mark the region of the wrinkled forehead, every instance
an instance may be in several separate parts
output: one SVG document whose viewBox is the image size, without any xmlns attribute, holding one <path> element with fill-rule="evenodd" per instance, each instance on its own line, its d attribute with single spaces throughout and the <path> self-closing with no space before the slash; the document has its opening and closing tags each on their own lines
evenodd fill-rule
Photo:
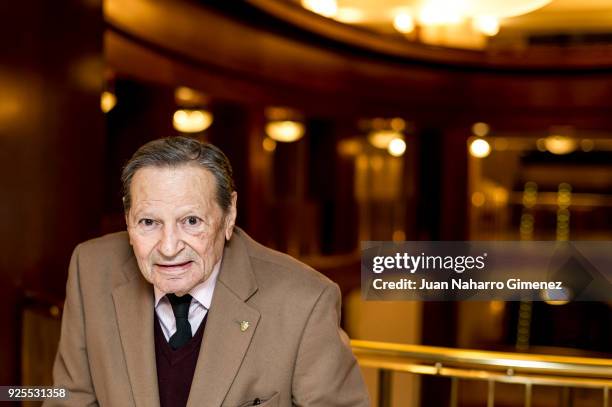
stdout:
<svg viewBox="0 0 612 407">
<path fill-rule="evenodd" d="M 138 169 L 134 175 L 130 187 L 130 192 L 132 199 L 132 206 L 146 204 L 151 205 L 157 202 L 169 205 L 200 205 L 209 206 L 215 202 L 216 194 L 216 180 L 210 171 L 197 165 L 186 164 L 177 166 L 145 167 Z"/>
</svg>

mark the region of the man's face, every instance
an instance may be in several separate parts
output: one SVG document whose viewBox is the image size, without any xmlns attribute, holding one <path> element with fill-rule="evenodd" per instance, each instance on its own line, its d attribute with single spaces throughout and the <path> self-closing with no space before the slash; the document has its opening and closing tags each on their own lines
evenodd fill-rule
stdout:
<svg viewBox="0 0 612 407">
<path fill-rule="evenodd" d="M 130 190 L 132 205 L 126 216 L 130 240 L 140 269 L 146 280 L 165 293 L 185 294 L 198 284 L 206 280 L 212 272 L 214 266 L 222 256 L 225 240 L 231 237 L 236 214 L 236 193 L 232 193 L 232 204 L 225 214 L 216 202 L 216 179 L 207 169 L 191 164 L 174 167 L 147 167 L 137 170 L 132 179 Z"/>
</svg>

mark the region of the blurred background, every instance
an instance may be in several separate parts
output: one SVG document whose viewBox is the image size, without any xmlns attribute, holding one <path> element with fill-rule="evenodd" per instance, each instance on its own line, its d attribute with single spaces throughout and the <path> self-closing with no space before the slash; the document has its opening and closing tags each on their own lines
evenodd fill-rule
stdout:
<svg viewBox="0 0 612 407">
<path fill-rule="evenodd" d="M 359 354 L 374 404 L 380 406 L 607 406 L 612 385 L 612 315 L 610 303 L 508 302 L 363 302 L 360 297 L 360 240 L 612 240 L 612 3 L 608 0 L 256 0 L 239 1 L 153 0 L 25 0 L 0 3 L 0 132 L 1 204 L 0 313 L 4 328 L 0 340 L 0 384 L 50 384 L 70 252 L 79 241 L 124 229 L 119 176 L 122 166 L 138 147 L 149 140 L 180 134 L 211 142 L 223 149 L 233 164 L 239 199 L 238 224 L 259 242 L 303 260 L 339 283 L 344 296 L 343 327 L 353 339 L 401 344 L 386 365 L 375 357 L 380 345 Z M 487 353 L 478 381 L 457 351 L 464 348 L 513 353 L 516 362 L 498 362 L 505 353 Z M 558 357 L 557 369 L 526 372 L 524 381 L 515 372 L 523 360 L 543 354 Z M 548 375 L 544 382 L 528 374 Z M 575 382 L 559 380 L 570 374 Z M 445 372 L 447 363 L 458 370 Z"/>
</svg>

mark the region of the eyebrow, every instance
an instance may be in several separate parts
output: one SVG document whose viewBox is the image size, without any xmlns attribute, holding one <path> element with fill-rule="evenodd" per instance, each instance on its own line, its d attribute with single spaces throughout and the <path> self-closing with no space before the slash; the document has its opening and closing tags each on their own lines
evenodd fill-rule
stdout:
<svg viewBox="0 0 612 407">
<path fill-rule="evenodd" d="M 176 214 L 176 218 L 182 218 L 189 215 L 194 214 L 201 218 L 209 223 L 209 219 L 211 216 L 210 211 L 203 210 L 200 206 L 196 205 L 197 206 L 185 206 L 177 209 Z M 134 210 L 133 215 L 136 218 L 157 218 L 157 216 L 152 212 L 150 208 L 144 208 L 140 209 Z"/>
</svg>

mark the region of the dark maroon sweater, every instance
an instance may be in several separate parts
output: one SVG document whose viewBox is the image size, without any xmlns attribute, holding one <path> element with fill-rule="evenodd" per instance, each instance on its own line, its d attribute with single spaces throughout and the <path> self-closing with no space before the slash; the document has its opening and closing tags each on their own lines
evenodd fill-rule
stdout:
<svg viewBox="0 0 612 407">
<path fill-rule="evenodd" d="M 165 338 L 156 314 L 154 333 L 158 383 L 160 402 L 160 407 L 185 407 L 187 402 L 196 366 L 201 345 L 208 313 L 201 323 L 195 334 L 187 344 L 177 350 L 173 350 L 168 343 Z"/>
</svg>

